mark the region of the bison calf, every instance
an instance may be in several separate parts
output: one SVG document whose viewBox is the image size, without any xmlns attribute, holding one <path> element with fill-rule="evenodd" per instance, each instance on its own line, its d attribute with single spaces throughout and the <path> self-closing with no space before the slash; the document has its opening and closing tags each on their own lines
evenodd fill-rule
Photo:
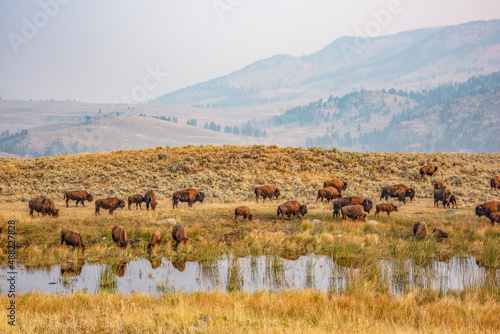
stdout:
<svg viewBox="0 0 500 334">
<path fill-rule="evenodd" d="M 252 220 L 253 217 L 251 213 L 250 214 L 250 209 L 246 206 L 240 206 L 242 207 L 237 207 L 235 210 L 235 223 L 237 222 L 237 218 L 240 216 L 243 216 L 243 220 L 249 218 L 247 219 Z"/>
<path fill-rule="evenodd" d="M 182 241 L 186 246 L 186 243 L 188 240 L 186 232 L 186 229 L 183 227 L 185 226 L 177 225 L 172 228 L 172 237 L 175 243 L 176 248 Z"/>
<path fill-rule="evenodd" d="M 112 237 L 114 242 L 118 244 L 118 246 L 122 247 L 126 247 L 128 244 L 127 234 L 126 231 L 123 226 L 115 226 L 112 230 Z"/>
<path fill-rule="evenodd" d="M 414 224 L 413 231 L 414 236 L 418 238 L 424 238 L 428 235 L 428 231 L 427 224 L 424 222 L 418 222 Z"/>
<path fill-rule="evenodd" d="M 256 194 L 256 202 L 258 203 L 259 198 L 262 197 L 264 202 L 266 198 L 270 198 L 271 202 L 273 197 L 279 198 L 277 197 L 280 196 L 280 190 L 275 187 L 267 185 L 264 186 L 255 188 L 254 191 L 255 196 Z"/>
<path fill-rule="evenodd" d="M 84 190 L 78 190 L 74 191 L 64 192 L 64 198 L 66 201 L 66 206 L 69 207 L 69 206 L 68 202 L 71 200 L 75 200 L 76 202 L 76 207 L 78 207 L 78 203 L 81 202 L 83 207 L 85 207 L 84 202 L 86 200 L 90 202 L 94 201 L 93 200 L 93 196 L 86 191 Z"/>
<path fill-rule="evenodd" d="M 326 199 L 328 203 L 332 200 L 338 198 L 342 198 L 342 196 L 336 188 L 332 187 L 326 187 L 324 188 L 319 190 L 318 193 L 317 197 L 316 202 L 321 198 L 321 202 L 323 203 L 323 200 Z"/>
<path fill-rule="evenodd" d="M 500 175 L 498 175 L 491 179 L 490 182 L 491 190 L 495 189 L 496 190 L 500 189 Z"/>
<path fill-rule="evenodd" d="M 498 212 L 494 212 L 489 215 L 489 218 L 493 227 L 494 223 L 499 223 L 500 225 L 500 211 Z"/>
<path fill-rule="evenodd" d="M 357 205 L 353 205 L 343 206 L 341 209 L 342 216 L 342 220 L 344 220 L 348 217 L 352 219 L 354 221 L 356 220 L 365 221 L 366 214 L 362 205 L 356 204 Z"/>
<path fill-rule="evenodd" d="M 289 220 L 291 220 L 291 216 L 297 216 L 301 219 L 306 213 L 307 215 L 307 208 L 306 204 L 302 205 L 297 201 L 288 201 L 278 206 L 277 211 L 277 215 L 275 221 L 277 222 L 279 216 L 281 215 L 282 221 L 284 221 L 284 215 L 286 215 L 287 216 Z"/>
<path fill-rule="evenodd" d="M 81 235 L 79 233 L 75 232 L 65 229 L 64 228 L 61 232 L 61 246 L 64 242 L 68 246 L 73 246 L 73 251 L 76 247 L 80 247 L 84 252 L 85 250 L 85 246 L 82 239 Z"/>
<path fill-rule="evenodd" d="M 157 205 L 156 196 L 155 192 L 153 190 L 149 190 L 145 193 L 144 198 L 146 203 L 146 207 L 148 211 L 149 209 L 150 204 L 153 211 L 154 211 Z"/>
<path fill-rule="evenodd" d="M 376 206 L 376 210 L 375 215 L 378 219 L 379 215 L 379 212 L 387 212 L 388 217 L 390 217 L 390 213 L 394 211 L 397 212 L 399 207 L 391 203 L 383 203 L 381 204 L 377 204 Z"/>
<path fill-rule="evenodd" d="M 101 208 L 110 210 L 109 211 L 109 215 L 113 215 L 113 211 L 117 209 L 118 208 L 123 208 L 125 207 L 125 203 L 124 201 L 117 198 L 108 198 L 104 199 L 99 199 L 95 201 L 95 213 L 96 217 L 99 213 L 100 216 L 100 210 Z"/>
<path fill-rule="evenodd" d="M 128 197 L 128 210 L 131 210 L 131 204 L 135 203 L 136 205 L 136 209 L 137 211 L 138 207 L 142 209 L 141 203 L 144 202 L 146 202 L 146 200 L 143 196 L 139 194 L 135 194 Z"/>
<path fill-rule="evenodd" d="M 152 236 L 151 239 L 150 243 L 147 246 L 148 250 L 150 250 L 154 247 L 160 244 L 161 240 L 161 234 L 159 231 L 155 231 Z"/>
<path fill-rule="evenodd" d="M 457 208 L 456 198 L 455 195 L 451 194 L 451 195 L 447 204 L 446 203 L 446 207 L 450 207 L 450 203 L 452 208 Z"/>
</svg>

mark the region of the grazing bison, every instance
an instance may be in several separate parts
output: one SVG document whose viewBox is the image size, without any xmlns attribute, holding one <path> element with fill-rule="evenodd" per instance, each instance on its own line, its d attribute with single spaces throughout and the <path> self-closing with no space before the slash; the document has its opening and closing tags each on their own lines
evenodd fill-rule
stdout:
<svg viewBox="0 0 500 334">
<path fill-rule="evenodd" d="M 172 202 L 173 200 L 173 208 L 177 207 L 178 209 L 178 202 L 188 202 L 188 206 L 191 207 L 197 200 L 198 202 L 203 203 L 205 195 L 204 193 L 199 191 L 199 190 L 193 188 L 189 188 L 189 189 L 182 190 L 174 192 L 173 195 Z"/>
<path fill-rule="evenodd" d="M 342 216 L 342 220 L 345 220 L 347 216 L 348 217 L 352 219 L 354 221 L 356 220 L 365 221 L 366 214 L 362 205 L 357 204 L 355 205 L 351 205 L 343 206 L 341 209 Z"/>
<path fill-rule="evenodd" d="M 451 195 L 447 204 L 446 203 L 446 207 L 450 208 L 450 203 L 452 208 L 457 208 L 456 198 L 455 195 L 451 194 Z"/>
<path fill-rule="evenodd" d="M 160 231 L 155 231 L 152 236 L 151 239 L 150 243 L 147 246 L 148 250 L 150 250 L 154 247 L 160 244 L 161 240 L 161 235 Z"/>
<path fill-rule="evenodd" d="M 128 244 L 127 234 L 126 231 L 123 226 L 115 226 L 112 230 L 112 237 L 114 242 L 118 244 L 118 246 L 122 247 L 126 247 Z"/>
<path fill-rule="evenodd" d="M 349 205 L 362 205 L 364 209 L 364 211 L 369 213 L 373 206 L 373 205 L 372 201 L 359 196 L 347 196 L 349 197 L 345 197 L 335 200 L 333 203 L 333 216 L 334 218 L 340 216 L 340 211 L 342 207 Z"/>
<path fill-rule="evenodd" d="M 380 199 L 386 198 L 384 199 L 387 201 L 389 196 L 395 198 L 393 197 L 399 198 L 397 199 L 405 204 L 406 203 L 406 199 L 404 198 L 409 197 L 411 201 L 414 198 L 415 194 L 415 190 L 403 184 L 396 184 L 398 185 L 387 186 L 382 188 L 381 193 Z"/>
<path fill-rule="evenodd" d="M 500 211 L 500 202 L 496 201 L 490 201 L 492 202 L 487 202 L 483 204 L 477 205 L 475 209 L 475 212 L 478 217 L 484 216 L 489 217 L 491 213 L 495 212 Z"/>
<path fill-rule="evenodd" d="M 500 224 L 500 211 L 496 211 L 498 212 L 494 212 L 489 215 L 489 218 L 491 222 L 492 226 L 493 226 L 495 222 Z"/>
<path fill-rule="evenodd" d="M 498 175 L 491 179 L 490 182 L 491 190 L 495 189 L 496 190 L 500 189 L 500 175 Z"/>
<path fill-rule="evenodd" d="M 176 248 L 182 241 L 186 246 L 186 243 L 188 240 L 186 232 L 186 229 L 183 227 L 185 226 L 177 225 L 172 228 L 172 237 L 175 243 Z"/>
<path fill-rule="evenodd" d="M 428 235 L 428 231 L 427 224 L 424 222 L 418 222 L 414 224 L 413 231 L 414 236 L 418 238 L 424 238 Z"/>
<path fill-rule="evenodd" d="M 439 202 L 440 200 L 443 204 L 443 208 L 444 207 L 450 202 L 450 199 L 452 195 L 450 190 L 446 188 L 442 189 L 436 190 L 434 192 L 434 206 L 437 207 L 439 206 Z"/>
<path fill-rule="evenodd" d="M 432 177 L 437 171 L 438 169 L 439 168 L 435 165 L 428 165 L 421 167 L 420 170 L 421 179 L 423 180 L 424 175 L 428 175 Z"/>
<path fill-rule="evenodd" d="M 446 187 L 443 182 L 435 182 L 434 185 L 434 189 L 437 190 L 446 188 Z"/>
<path fill-rule="evenodd" d="M 147 200 L 143 196 L 139 194 L 135 194 L 128 197 L 128 209 L 131 210 L 131 204 L 135 203 L 136 205 L 136 211 L 138 207 L 142 209 L 141 203 L 146 201 Z"/>
<path fill-rule="evenodd" d="M 441 240 L 445 238 L 448 238 L 448 234 L 439 228 L 434 228 L 433 231 L 434 236 L 439 240 Z"/>
<path fill-rule="evenodd" d="M 381 203 L 383 204 L 378 204 L 376 205 L 376 209 L 375 216 L 378 217 L 379 217 L 379 212 L 387 212 L 388 217 L 390 217 L 390 213 L 394 211 L 397 212 L 399 207 L 391 203 Z"/>
<path fill-rule="evenodd" d="M 235 209 L 235 222 L 237 222 L 237 218 L 240 216 L 243 216 L 243 220 L 249 218 L 247 219 L 252 220 L 253 217 L 251 213 L 250 214 L 250 209 L 246 206 L 240 206 Z"/>
<path fill-rule="evenodd" d="M 325 181 L 324 183 L 324 187 L 333 187 L 337 189 L 339 193 L 347 188 L 348 182 L 340 179 L 331 179 L 333 180 Z"/>
<path fill-rule="evenodd" d="M 153 211 L 154 211 L 157 205 L 156 196 L 155 192 L 153 190 L 149 190 L 145 193 L 144 197 L 146 204 L 147 210 L 149 210 L 149 205 L 151 205 Z"/>
<path fill-rule="evenodd" d="M 81 202 L 82 206 L 85 207 L 84 202 L 85 200 L 91 202 L 93 201 L 93 196 L 86 191 L 84 190 L 78 190 L 74 191 L 64 192 L 64 198 L 66 201 L 66 206 L 69 207 L 69 206 L 68 202 L 71 200 L 75 200 L 76 202 L 76 207 L 78 207 L 78 203 Z"/>
<path fill-rule="evenodd" d="M 278 206 L 277 211 L 277 215 L 275 221 L 277 222 L 279 216 L 280 214 L 283 222 L 284 220 L 284 215 L 287 215 L 288 219 L 291 220 L 291 216 L 297 216 L 301 219 L 306 213 L 307 215 L 307 208 L 306 204 L 302 205 L 297 201 L 288 201 Z"/>
<path fill-rule="evenodd" d="M 256 196 L 256 200 L 258 204 L 258 200 L 260 196 L 264 199 L 263 200 L 264 202 L 266 198 L 269 198 L 272 202 L 272 198 L 275 197 L 278 199 L 278 196 L 280 196 L 280 190 L 272 186 L 266 185 L 264 186 L 255 188 L 254 193 Z"/>
<path fill-rule="evenodd" d="M 338 190 L 336 188 L 332 187 L 329 186 L 319 190 L 318 193 L 317 197 L 316 202 L 321 198 L 321 202 L 323 203 L 323 199 L 327 199 L 328 204 L 332 199 L 341 198 L 342 196 Z"/>
<path fill-rule="evenodd" d="M 34 217 L 33 212 L 33 211 L 37 211 L 39 216 L 40 212 L 43 215 L 41 216 L 48 215 L 55 218 L 59 216 L 59 209 L 55 209 L 55 204 L 53 200 L 49 198 L 41 197 L 43 198 L 34 198 L 29 201 L 30 216 Z"/>
<path fill-rule="evenodd" d="M 124 201 L 117 198 L 108 198 L 104 199 L 99 199 L 95 201 L 95 213 L 96 217 L 99 213 L 100 216 L 100 210 L 101 208 L 110 210 L 109 211 L 109 215 L 113 215 L 113 211 L 117 209 L 118 208 L 123 208 L 125 207 L 125 203 Z"/>
<path fill-rule="evenodd" d="M 73 246 L 73 251 L 76 247 L 80 247 L 82 250 L 82 252 L 85 251 L 85 246 L 82 239 L 81 235 L 79 233 L 65 229 L 64 228 L 61 232 L 61 246 L 64 242 L 68 246 Z"/>
</svg>

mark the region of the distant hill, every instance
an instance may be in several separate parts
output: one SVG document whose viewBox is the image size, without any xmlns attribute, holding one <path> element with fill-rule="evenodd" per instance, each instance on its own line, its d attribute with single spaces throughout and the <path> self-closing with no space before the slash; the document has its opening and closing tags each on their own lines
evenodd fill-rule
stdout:
<svg viewBox="0 0 500 334">
<path fill-rule="evenodd" d="M 408 91 L 434 88 L 443 83 L 457 81 L 463 81 L 474 75 L 484 75 L 500 70 L 500 20 L 470 22 L 459 25 L 415 30 L 403 32 L 393 35 L 362 39 L 355 37 L 342 37 L 315 53 L 300 57 L 281 55 L 258 61 L 240 70 L 218 78 L 166 94 L 155 99 L 150 103 L 193 106 L 239 106 L 260 105 L 274 102 L 304 99 L 314 100 L 327 95 L 342 95 L 356 90 L 392 87 Z"/>
</svg>

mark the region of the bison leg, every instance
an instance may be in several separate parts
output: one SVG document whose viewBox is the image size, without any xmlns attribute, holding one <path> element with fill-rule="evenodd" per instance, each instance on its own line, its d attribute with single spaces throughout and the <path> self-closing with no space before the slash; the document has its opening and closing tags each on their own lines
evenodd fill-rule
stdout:
<svg viewBox="0 0 500 334">
<path fill-rule="evenodd" d="M 69 203 L 69 199 L 67 196 L 66 198 L 66 206 L 69 207 L 68 201 Z"/>
<path fill-rule="evenodd" d="M 388 218 L 390 218 L 390 211 L 388 211 L 387 214 L 388 214 Z"/>
<path fill-rule="evenodd" d="M 82 206 L 85 207 L 83 198 L 81 201 Z"/>
<path fill-rule="evenodd" d="M 109 209 L 109 214 L 112 215 L 113 215 L 113 209 Z"/>
</svg>

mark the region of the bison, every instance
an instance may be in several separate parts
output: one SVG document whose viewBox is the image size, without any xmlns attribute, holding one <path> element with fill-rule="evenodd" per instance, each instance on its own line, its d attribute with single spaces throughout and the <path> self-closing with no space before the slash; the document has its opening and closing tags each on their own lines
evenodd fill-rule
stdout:
<svg viewBox="0 0 500 334">
<path fill-rule="evenodd" d="M 188 202 L 188 207 L 192 207 L 193 203 L 198 202 L 203 203 L 205 195 L 204 193 L 199 191 L 199 190 L 193 188 L 189 188 L 189 189 L 182 190 L 174 192 L 173 195 L 172 199 L 173 203 L 173 208 L 177 207 L 178 209 L 178 202 Z"/>
<path fill-rule="evenodd" d="M 413 231 L 414 236 L 418 238 L 424 238 L 428 235 L 428 231 L 427 224 L 424 222 L 418 222 L 414 224 Z"/>
<path fill-rule="evenodd" d="M 450 203 L 452 208 L 457 208 L 456 198 L 455 195 L 451 194 L 451 195 L 447 204 L 446 203 L 446 207 L 450 207 Z"/>
<path fill-rule="evenodd" d="M 409 197 L 411 201 L 414 197 L 415 195 L 415 190 L 403 184 L 396 184 L 398 185 L 387 186 L 382 188 L 381 193 L 380 200 L 384 198 L 387 202 L 389 196 L 390 197 L 395 197 L 404 204 L 406 203 L 406 199 L 404 198 Z"/>
<path fill-rule="evenodd" d="M 435 165 L 427 165 L 422 167 L 421 166 L 420 171 L 421 178 L 423 181 L 424 175 L 428 175 L 432 177 L 437 171 L 438 169 L 439 168 Z"/>
<path fill-rule="evenodd" d="M 186 229 L 183 227 L 185 226 L 177 225 L 172 228 L 172 237 L 176 247 L 182 242 L 184 242 L 185 246 L 188 240 L 186 232 Z"/>
<path fill-rule="evenodd" d="M 500 211 L 496 211 L 498 212 L 494 212 L 489 215 L 489 218 L 491 222 L 492 226 L 493 226 L 495 222 L 500 224 Z"/>
<path fill-rule="evenodd" d="M 150 243 L 147 246 L 148 250 L 150 250 L 154 247 L 160 244 L 161 240 L 161 235 L 160 231 L 155 231 L 152 236 L 151 239 Z"/>
<path fill-rule="evenodd" d="M 113 215 L 113 211 L 117 209 L 118 208 L 124 208 L 126 203 L 122 200 L 117 198 L 107 198 L 105 199 L 99 199 L 95 201 L 95 215 L 100 215 L 100 210 L 101 208 L 110 210 L 109 211 L 109 215 Z"/>
<path fill-rule="evenodd" d="M 337 189 L 339 193 L 347 188 L 348 182 L 340 179 L 333 179 L 324 182 L 324 187 L 333 187 Z"/>
<path fill-rule="evenodd" d="M 63 197 L 66 201 L 66 206 L 69 207 L 69 206 L 68 202 L 71 200 L 75 200 L 76 202 L 76 207 L 78 207 L 78 203 L 81 202 L 82 206 L 85 207 L 84 202 L 85 200 L 91 202 L 93 201 L 93 196 L 86 191 L 84 190 L 75 190 L 77 191 L 73 191 L 65 192 Z"/>
<path fill-rule="evenodd" d="M 33 212 L 33 211 L 37 211 L 39 216 L 40 212 L 43 215 L 41 216 L 48 215 L 55 218 L 59 216 L 59 209 L 55 209 L 55 204 L 53 200 L 49 198 L 41 197 L 43 198 L 34 198 L 29 201 L 30 216 L 34 217 Z"/>
<path fill-rule="evenodd" d="M 487 202 L 483 204 L 477 205 L 475 209 L 475 212 L 478 217 L 484 216 L 489 217 L 491 213 L 497 212 L 500 211 L 500 202 L 496 201 L 490 201 L 492 202 Z"/>
<path fill-rule="evenodd" d="M 186 261 L 181 259 L 177 259 L 172 261 L 172 266 L 180 272 L 181 272 L 185 271 L 186 265 Z"/>
<path fill-rule="evenodd" d="M 435 182 L 434 185 L 434 189 L 437 190 L 446 188 L 446 184 L 445 186 L 443 182 Z"/>
<path fill-rule="evenodd" d="M 332 199 L 341 198 L 342 196 L 336 188 L 332 187 L 329 186 L 319 190 L 318 193 L 317 197 L 316 202 L 321 198 L 321 202 L 323 203 L 323 199 L 327 199 L 328 204 Z"/>
<path fill-rule="evenodd" d="M 235 209 L 235 224 L 237 221 L 237 219 L 239 216 L 243 216 L 243 220 L 249 218 L 247 219 L 252 220 L 253 217 L 251 213 L 250 214 L 250 209 L 246 206 L 240 206 Z"/>
<path fill-rule="evenodd" d="M 355 205 L 351 205 L 343 206 L 341 209 L 342 216 L 342 220 L 345 220 L 347 216 L 348 217 L 352 219 L 354 221 L 356 220 L 365 221 L 366 214 L 362 205 L 357 204 Z"/>
<path fill-rule="evenodd" d="M 306 213 L 307 215 L 307 207 L 305 204 L 301 205 L 298 201 L 288 201 L 278 206 L 277 211 L 277 215 L 275 221 L 277 221 L 280 214 L 283 222 L 284 220 L 284 215 L 287 215 L 288 219 L 291 220 L 291 216 L 297 216 L 301 219 Z"/>
<path fill-rule="evenodd" d="M 448 238 L 448 234 L 439 228 L 434 228 L 433 231 L 434 236 L 439 240 L 441 240 L 447 238 Z"/>
<path fill-rule="evenodd" d="M 387 212 L 388 217 L 390 217 L 390 213 L 394 211 L 397 212 L 399 207 L 391 203 L 381 203 L 383 204 L 378 204 L 376 205 L 376 209 L 375 216 L 378 217 L 379 217 L 379 212 Z"/>
<path fill-rule="evenodd" d="M 364 209 L 364 211 L 369 213 L 373 206 L 373 204 L 371 200 L 358 196 L 347 196 L 349 197 L 345 197 L 335 200 L 333 203 L 333 216 L 334 218 L 340 216 L 340 211 L 342 207 L 349 205 L 362 205 Z"/>
<path fill-rule="evenodd" d="M 136 209 L 137 211 L 138 207 L 142 209 L 141 203 L 144 202 L 146 202 L 146 200 L 143 195 L 137 194 L 136 194 L 128 197 L 128 209 L 131 210 L 131 204 L 135 203 L 136 205 Z"/>
<path fill-rule="evenodd" d="M 490 182 L 491 190 L 495 189 L 496 190 L 500 189 L 500 175 L 498 175 L 496 176 L 490 180 Z"/>
<path fill-rule="evenodd" d="M 434 206 L 437 207 L 439 206 L 439 202 L 440 200 L 443 204 L 443 208 L 444 207 L 450 202 L 451 195 L 451 191 L 449 189 L 445 188 L 437 190 L 434 191 Z"/>
<path fill-rule="evenodd" d="M 264 186 L 255 188 L 254 193 L 256 196 L 256 202 L 258 203 L 259 196 L 260 197 L 264 198 L 263 199 L 264 202 L 266 198 L 270 198 L 271 202 L 273 197 L 279 198 L 277 197 L 280 196 L 280 190 L 275 187 L 267 185 Z"/>
<path fill-rule="evenodd" d="M 118 246 L 122 247 L 126 247 L 128 244 L 127 234 L 126 231 L 123 226 L 115 226 L 112 230 L 112 238 L 114 242 L 118 244 Z"/>
<path fill-rule="evenodd" d="M 148 211 L 149 209 L 150 204 L 153 211 L 154 211 L 157 205 L 156 196 L 155 192 L 153 190 L 149 190 L 145 193 L 144 198 L 146 203 L 146 207 Z"/>
<path fill-rule="evenodd" d="M 73 250 L 77 247 L 81 248 L 83 253 L 85 250 L 85 246 L 82 239 L 81 235 L 79 233 L 65 229 L 64 228 L 61 232 L 61 246 L 64 242 L 68 246 L 73 246 Z"/>
</svg>

